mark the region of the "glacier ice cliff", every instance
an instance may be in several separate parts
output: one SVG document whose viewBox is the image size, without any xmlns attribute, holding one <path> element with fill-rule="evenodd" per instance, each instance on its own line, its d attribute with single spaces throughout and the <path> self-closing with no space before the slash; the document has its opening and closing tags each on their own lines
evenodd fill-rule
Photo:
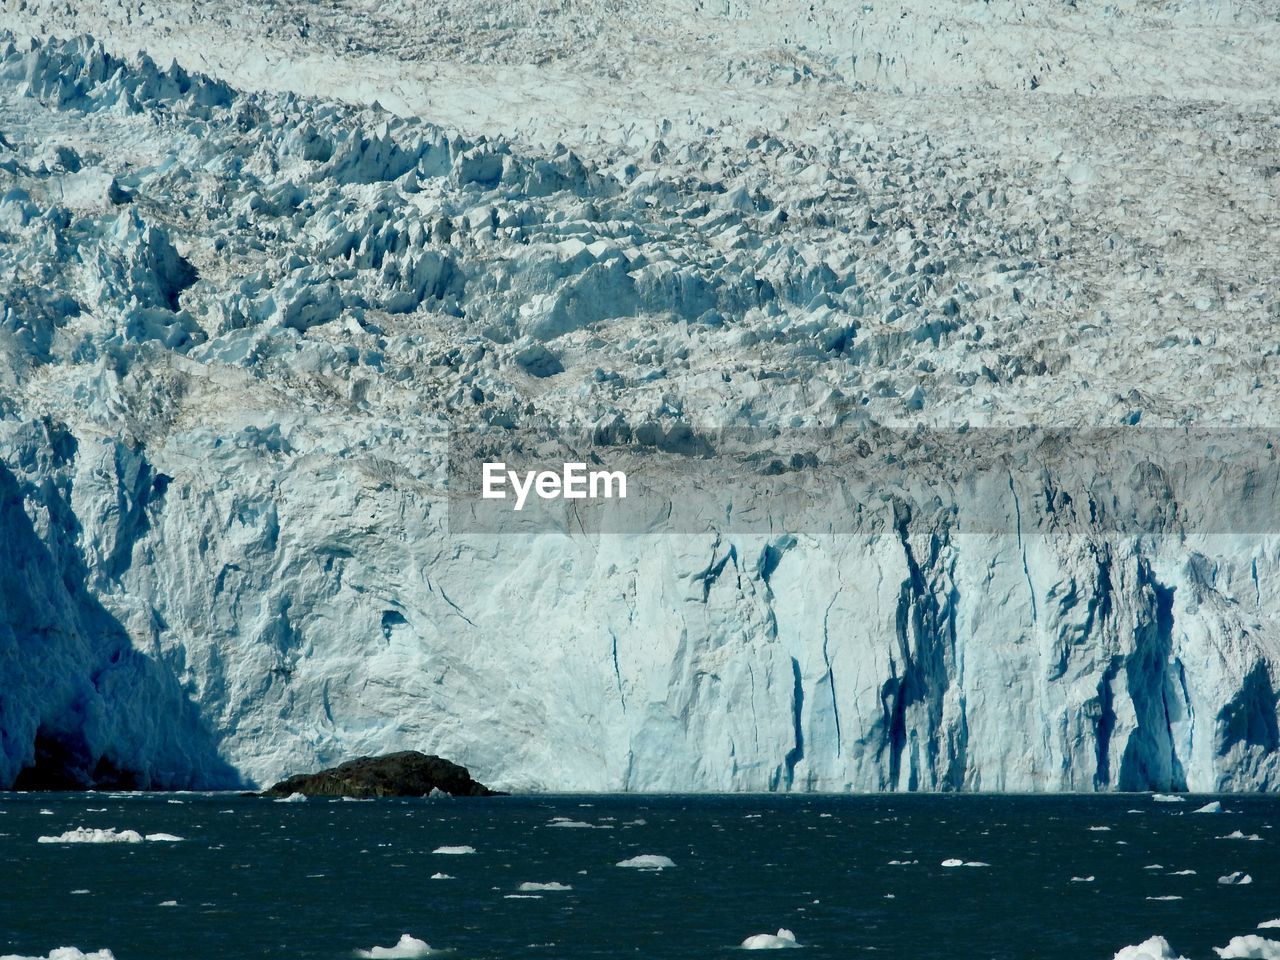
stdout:
<svg viewBox="0 0 1280 960">
<path fill-rule="evenodd" d="M 947 126 L 911 130 L 871 112 L 809 132 L 738 128 L 702 135 L 625 130 L 589 151 L 456 132 L 382 110 L 281 93 L 250 93 L 182 67 L 115 55 L 89 37 L 37 42 L 6 36 L 0 52 L 0 785 L 69 782 L 171 787 L 256 785 L 360 755 L 412 748 L 450 758 L 501 790 L 1247 790 L 1279 787 L 1280 539 L 1266 527 L 1276 492 L 1264 480 L 1206 489 L 1144 534 L 1054 525 L 1050 487 L 1075 487 L 1063 476 L 994 488 L 988 505 L 1003 524 L 976 530 L 948 510 L 886 511 L 876 533 L 786 527 L 759 501 L 747 526 L 710 519 L 698 530 L 650 526 L 612 534 L 451 531 L 446 468 L 452 427 L 575 429 L 625 449 L 695 457 L 702 429 L 742 423 L 760 432 L 761 465 L 809 430 L 1052 422 L 1130 428 L 1271 422 L 1276 350 L 1258 347 L 1277 302 L 1252 262 L 1274 250 L 1274 202 L 1257 186 L 1277 133 L 1265 114 L 1170 104 L 1062 152 L 1026 136 L 998 142 Z M 1238 146 L 1206 205 L 1153 216 L 1135 171 L 1153 149 L 1188 179 L 1221 138 Z M 1258 528 L 1199 530 L 1193 521 L 1225 491 L 1265 519 Z"/>
</svg>

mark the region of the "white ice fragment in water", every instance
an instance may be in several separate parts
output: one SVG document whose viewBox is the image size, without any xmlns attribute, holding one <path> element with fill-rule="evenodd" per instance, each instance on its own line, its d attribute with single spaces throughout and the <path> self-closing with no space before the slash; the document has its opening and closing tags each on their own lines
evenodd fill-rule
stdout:
<svg viewBox="0 0 1280 960">
<path fill-rule="evenodd" d="M 1262 841 L 1260 835 L 1254 834 L 1247 835 L 1238 829 L 1227 835 L 1217 837 L 1216 839 L 1227 839 L 1253 841 Z"/>
<path fill-rule="evenodd" d="M 1185 802 L 1185 797 L 1174 795 L 1159 793 L 1155 793 L 1152 797 L 1153 801 L 1167 803 L 1180 803 Z"/>
<path fill-rule="evenodd" d="M 46 808 L 42 808 L 39 812 L 40 815 L 54 815 L 54 811 Z"/>
<path fill-rule="evenodd" d="M 964 861 L 956 858 L 950 858 L 941 862 L 941 866 L 949 868 L 964 866 Z"/>
<path fill-rule="evenodd" d="M 978 868 L 985 867 L 990 867 L 989 863 L 981 861 L 966 861 L 963 865 L 967 867 L 974 867 Z"/>
<path fill-rule="evenodd" d="M 1162 896 L 1149 896 L 1144 899 L 1150 901 L 1178 901 L 1184 898 L 1178 895 L 1164 895 Z"/>
<path fill-rule="evenodd" d="M 1171 872 L 1169 875 L 1174 876 L 1181 876 L 1196 875 L 1196 871 L 1191 869 L 1185 869 Z"/>
<path fill-rule="evenodd" d="M 0 960 L 115 960 L 114 956 L 110 950 L 102 949 L 86 953 L 74 947 L 61 947 L 51 950 L 47 957 L 30 957 L 12 954 L 0 956 Z"/>
<path fill-rule="evenodd" d="M 64 833 L 58 836 L 40 836 L 37 842 L 46 844 L 53 843 L 109 843 L 113 842 L 134 843 L 143 843 L 143 836 L 135 830 L 116 831 L 114 828 L 102 829 L 80 827 Z"/>
<path fill-rule="evenodd" d="M 800 946 L 797 942 L 793 932 L 781 927 L 776 934 L 759 934 L 748 937 L 740 946 L 744 949 L 771 949 L 796 948 Z"/>
<path fill-rule="evenodd" d="M 456 846 L 442 846 L 438 847 L 432 851 L 433 854 L 450 855 L 460 855 L 475 854 L 477 850 L 473 847 L 468 845 L 458 845 Z"/>
<path fill-rule="evenodd" d="M 888 861 L 888 865 L 911 865 L 918 864 L 918 860 L 892 860 Z"/>
<path fill-rule="evenodd" d="M 1280 960 L 1280 941 L 1266 939 L 1257 935 L 1235 936 L 1225 947 L 1212 948 L 1224 960 Z"/>
<path fill-rule="evenodd" d="M 70 891 L 70 895 L 85 895 L 91 892 L 87 889 L 78 889 Z"/>
<path fill-rule="evenodd" d="M 396 945 L 389 947 L 374 946 L 368 950 L 356 950 L 357 957 L 387 960 L 401 960 L 401 958 L 417 958 L 427 956 L 433 952 L 431 947 L 425 942 L 405 932 L 400 938 Z"/>
<path fill-rule="evenodd" d="M 1096 876 L 1092 875 L 1084 877 L 1078 876 L 1074 876 L 1070 878 L 1070 882 L 1094 882 Z"/>
<path fill-rule="evenodd" d="M 294 792 L 286 797 L 275 800 L 278 803 L 290 803 L 305 802 L 307 798 L 303 793 Z M 381 948 L 373 948 L 377 950 Z"/>
<path fill-rule="evenodd" d="M 545 825 L 551 827 L 589 829 L 611 829 L 611 825 L 597 825 L 582 821 L 572 820 L 567 818 L 557 817 Z"/>
<path fill-rule="evenodd" d="M 643 854 L 620 861 L 616 865 L 620 867 L 634 868 L 648 870 L 661 870 L 667 868 L 674 867 L 675 863 L 668 857 L 661 855 Z"/>
<path fill-rule="evenodd" d="M 1164 869 L 1163 864 L 1151 864 L 1144 867 L 1145 870 L 1155 870 Z"/>
<path fill-rule="evenodd" d="M 454 877 L 445 873 L 441 872 L 437 872 L 431 876 L 431 879 L 436 880 L 445 880 L 454 879 Z"/>
<path fill-rule="evenodd" d="M 1124 947 L 1115 954 L 1113 960 L 1186 960 L 1174 952 L 1165 938 L 1158 936 L 1154 936 L 1138 945 Z"/>
<path fill-rule="evenodd" d="M 1218 878 L 1218 883 L 1224 885 L 1244 885 L 1252 883 L 1252 877 L 1248 874 L 1242 871 L 1236 871 Z"/>
<path fill-rule="evenodd" d="M 162 833 L 146 834 L 145 839 L 152 842 L 182 842 L 184 838 L 171 834 L 160 832 Z"/>
<path fill-rule="evenodd" d="M 1104 826 L 1090 826 L 1088 829 L 1093 832 L 1100 832 L 1109 831 L 1112 829 L 1108 826 L 1102 825 Z"/>
<path fill-rule="evenodd" d="M 1280 919 L 1274 919 L 1272 920 L 1264 921 L 1258 924 L 1258 929 L 1280 928 Z"/>
<path fill-rule="evenodd" d="M 1192 811 L 1192 813 L 1201 814 L 1223 813 L 1223 809 L 1220 801 L 1212 801 Z"/>
<path fill-rule="evenodd" d="M 542 899 L 541 895 L 537 894 L 506 894 L 503 899 Z"/>
<path fill-rule="evenodd" d="M 174 907 L 178 906 L 178 902 L 175 900 L 167 900 L 159 903 L 158 906 L 161 907 Z"/>
<path fill-rule="evenodd" d="M 547 891 L 567 891 L 572 890 L 572 886 L 556 882 L 549 882 L 545 883 L 533 882 L 522 882 L 517 889 L 522 892 Z"/>
</svg>

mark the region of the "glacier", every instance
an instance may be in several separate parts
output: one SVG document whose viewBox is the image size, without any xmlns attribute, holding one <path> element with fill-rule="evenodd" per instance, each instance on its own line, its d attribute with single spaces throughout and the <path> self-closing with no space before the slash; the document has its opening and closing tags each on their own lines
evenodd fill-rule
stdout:
<svg viewBox="0 0 1280 960">
<path fill-rule="evenodd" d="M 1276 202 L 1264 186 L 1278 138 L 1271 114 L 1236 89 L 1183 92 L 1217 98 L 1200 106 L 1079 94 L 1105 72 L 1090 59 L 1051 109 L 1105 113 L 1102 132 L 1070 132 L 1076 119 L 1030 117 L 1021 85 L 1003 115 L 954 114 L 902 82 L 942 83 L 891 58 L 835 82 L 818 39 L 795 71 L 755 51 L 760 97 L 803 95 L 830 107 L 804 125 L 787 105 L 712 123 L 703 104 L 668 122 L 614 116 L 589 135 L 563 124 L 552 142 L 476 94 L 479 115 L 465 134 L 452 107 L 392 112 L 369 89 L 251 90 L 244 70 L 168 65 L 121 47 L 121 25 L 91 23 L 113 39 L 8 33 L 0 41 L 0 643 L 0 784 L 226 788 L 261 784 L 363 755 L 409 748 L 448 757 L 500 790 L 746 790 L 1229 791 L 1280 787 L 1280 604 L 1274 482 L 1267 473 L 1211 477 L 1141 532 L 1056 522 L 1048 489 L 1079 491 L 1074 476 L 1024 477 L 984 489 L 985 527 L 944 509 L 882 510 L 878 528 L 849 530 L 818 495 L 800 524 L 731 485 L 715 508 L 751 522 L 649 520 L 619 532 L 458 529 L 448 494 L 451 433 L 461 425 L 581 433 L 643 457 L 687 458 L 719 426 L 756 430 L 759 462 L 805 456 L 810 431 L 961 429 L 1042 423 L 1134 429 L 1273 424 L 1277 355 L 1265 332 L 1280 312 L 1263 263 L 1276 256 Z M 859 98 L 840 119 L 849 84 L 896 90 L 879 107 Z M 1261 524 L 1196 525 L 1227 501 Z M 1175 190 L 1142 171 L 1151 155 L 1181 179 Z M 909 27 L 869 20 L 891 39 Z"/>
</svg>

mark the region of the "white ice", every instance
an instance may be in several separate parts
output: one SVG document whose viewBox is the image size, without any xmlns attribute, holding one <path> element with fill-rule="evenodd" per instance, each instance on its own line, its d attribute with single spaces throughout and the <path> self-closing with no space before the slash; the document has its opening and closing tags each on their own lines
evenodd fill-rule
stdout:
<svg viewBox="0 0 1280 960">
<path fill-rule="evenodd" d="M 427 956 L 433 952 L 431 947 L 423 941 L 405 932 L 394 946 L 388 947 L 375 946 L 367 950 L 356 950 L 356 956 L 364 958 L 371 958 L 371 960 L 405 960 L 405 958 L 417 958 Z"/>
<path fill-rule="evenodd" d="M 1224 947 L 1215 947 L 1214 950 L 1222 960 L 1280 960 L 1280 941 L 1266 939 L 1257 935 L 1236 936 Z"/>
<path fill-rule="evenodd" d="M 793 932 L 781 927 L 776 934 L 759 934 L 748 937 L 740 946 L 744 949 L 771 949 L 796 948 L 800 946 L 797 941 Z"/>
<path fill-rule="evenodd" d="M 616 866 L 649 870 L 659 870 L 676 866 L 674 862 L 668 857 L 662 855 L 644 854 L 619 861 Z"/>
</svg>

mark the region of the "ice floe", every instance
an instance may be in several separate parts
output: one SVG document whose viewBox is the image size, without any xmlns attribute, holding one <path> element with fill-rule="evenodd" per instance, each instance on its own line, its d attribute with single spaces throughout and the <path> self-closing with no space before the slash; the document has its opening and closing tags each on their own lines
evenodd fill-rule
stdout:
<svg viewBox="0 0 1280 960">
<path fill-rule="evenodd" d="M 1191 812 L 1199 814 L 1205 814 L 1220 813 L 1224 812 L 1220 801 L 1211 801 Z"/>
<path fill-rule="evenodd" d="M 1227 839 L 1253 841 L 1260 841 L 1263 839 L 1257 834 L 1244 834 L 1241 830 L 1237 829 L 1229 834 L 1217 837 L 1215 839 Z"/>
<path fill-rule="evenodd" d="M 57 843 L 139 843 L 144 841 L 143 835 L 133 830 L 118 831 L 113 828 L 101 829 L 79 827 L 57 836 L 40 836 L 37 842 L 46 844 Z"/>
<path fill-rule="evenodd" d="M 437 880 L 446 880 L 455 879 L 454 877 L 445 873 L 441 872 L 437 872 L 432 875 L 430 879 Z"/>
<path fill-rule="evenodd" d="M 1160 896 L 1149 896 L 1144 899 L 1150 901 L 1178 901 L 1184 899 L 1178 895 L 1162 895 Z"/>
<path fill-rule="evenodd" d="M 356 956 L 373 960 L 405 960 L 405 958 L 416 958 L 428 956 L 433 952 L 432 948 L 424 941 L 405 932 L 394 946 L 388 947 L 375 946 L 367 950 L 356 950 Z"/>
<path fill-rule="evenodd" d="M 1095 875 L 1090 875 L 1088 876 L 1074 876 L 1070 878 L 1070 882 L 1078 882 L 1087 883 L 1095 881 Z"/>
<path fill-rule="evenodd" d="M 950 858 L 941 862 L 941 866 L 949 868 L 962 867 L 986 867 L 991 865 L 981 861 L 967 861 L 956 858 Z"/>
<path fill-rule="evenodd" d="M 1273 920 L 1264 921 L 1258 924 L 1258 929 L 1280 928 L 1280 919 L 1271 919 Z"/>
<path fill-rule="evenodd" d="M 1248 874 L 1242 871 L 1236 871 L 1218 878 L 1218 883 L 1224 885 L 1244 885 L 1252 883 L 1252 877 Z"/>
<path fill-rule="evenodd" d="M 51 950 L 47 957 L 31 957 L 13 954 L 0 955 L 0 960 L 116 960 L 110 949 L 102 949 L 86 953 L 74 947 L 60 947 Z"/>
<path fill-rule="evenodd" d="M 535 882 L 522 882 L 517 889 L 522 892 L 549 891 L 567 891 L 572 890 L 572 886 L 556 882 L 549 882 L 545 883 Z"/>
<path fill-rule="evenodd" d="M 473 847 L 468 845 L 456 845 L 454 846 L 442 846 L 435 848 L 432 852 L 433 854 L 448 855 L 462 855 L 475 854 L 477 850 Z"/>
<path fill-rule="evenodd" d="M 568 818 L 556 817 L 545 825 L 549 827 L 588 829 L 612 829 L 611 825 L 598 825 L 583 821 L 573 820 Z"/>
<path fill-rule="evenodd" d="M 1214 951 L 1223 960 L 1280 960 L 1280 941 L 1270 940 L 1253 934 L 1234 937 L 1225 947 L 1214 947 Z"/>
<path fill-rule="evenodd" d="M 661 855 L 643 854 L 619 861 L 616 865 L 620 867 L 634 868 L 648 870 L 659 870 L 674 867 L 676 863 L 668 857 Z"/>
<path fill-rule="evenodd" d="M 1152 794 L 1152 800 L 1156 802 L 1169 803 L 1181 803 L 1185 802 L 1186 798 L 1181 796 L 1159 793 Z M 1152 941 L 1146 941 L 1149 943 Z"/>
<path fill-rule="evenodd" d="M 800 946 L 793 932 L 781 927 L 776 934 L 758 934 L 746 938 L 740 946 L 744 949 L 767 949 L 796 948 Z"/>
<path fill-rule="evenodd" d="M 281 803 L 291 803 L 304 802 L 308 799 L 302 793 L 294 792 L 286 797 L 275 800 L 274 802 Z"/>
<path fill-rule="evenodd" d="M 1138 945 L 1124 947 L 1115 954 L 1113 960 L 1186 960 L 1173 950 L 1166 939 L 1160 936 L 1154 936 Z"/>
</svg>

